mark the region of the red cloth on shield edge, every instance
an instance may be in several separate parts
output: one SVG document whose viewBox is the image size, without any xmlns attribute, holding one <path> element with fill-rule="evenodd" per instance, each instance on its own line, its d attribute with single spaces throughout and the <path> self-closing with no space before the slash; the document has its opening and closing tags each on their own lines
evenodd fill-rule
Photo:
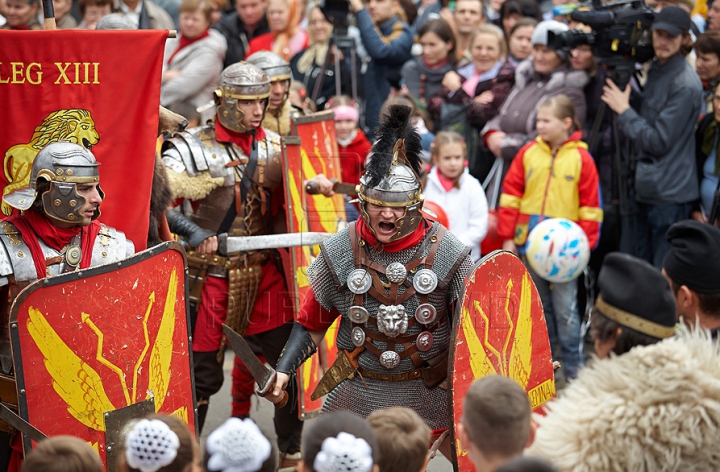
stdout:
<svg viewBox="0 0 720 472">
<path fill-rule="evenodd" d="M 16 67 L 15 79 L 9 61 L 0 62 L 0 108 L 13 111 L 11 120 L 5 120 L 0 128 L 0 152 L 9 155 L 17 166 L 33 155 L 22 151 L 31 147 L 33 143 L 64 140 L 92 146 L 92 152 L 100 164 L 101 185 L 106 195 L 102 208 L 101 221 L 124 232 L 138 250 L 145 249 L 149 223 L 149 206 L 156 144 L 163 54 L 167 30 L 116 31 L 56 30 L 52 31 L 0 31 L 0 57 L 10 58 L 23 67 Z M 23 174 L 11 175 L 13 183 L 23 181 Z M 72 130 L 60 133 L 48 131 L 55 128 Z M 133 77 L 133 87 L 127 87 L 127 77 Z M 0 187 L 8 183 L 3 174 L 0 178 Z M 68 127 L 51 126 L 68 122 Z M 16 154 L 10 150 L 18 146 Z"/>
<path fill-rule="evenodd" d="M 274 261 L 270 260 L 262 266 L 262 276 L 246 335 L 253 335 L 271 330 L 293 320 L 293 299 L 286 287 L 284 278 L 278 270 Z M 193 340 L 193 351 L 200 352 L 211 352 L 219 349 L 222 336 L 222 323 L 226 320 L 228 297 L 228 279 L 208 276 L 202 291 L 202 302 L 198 309 L 197 320 Z"/>
</svg>

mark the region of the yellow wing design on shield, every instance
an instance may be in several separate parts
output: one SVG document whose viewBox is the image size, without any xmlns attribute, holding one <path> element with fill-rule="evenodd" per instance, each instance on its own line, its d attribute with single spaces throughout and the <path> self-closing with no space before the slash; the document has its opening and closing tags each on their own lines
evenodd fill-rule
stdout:
<svg viewBox="0 0 720 472">
<path fill-rule="evenodd" d="M 151 352 L 149 367 L 149 388 L 153 393 L 155 397 L 155 405 L 156 411 L 160 410 L 167 394 L 171 372 L 170 367 L 172 359 L 174 327 L 176 318 L 175 313 L 175 306 L 178 282 L 178 277 L 175 268 L 171 274 L 161 322 L 156 339 Z"/>
<path fill-rule="evenodd" d="M 532 304 L 531 285 L 529 273 L 525 272 L 522 280 L 519 311 L 515 334 L 515 342 L 511 349 L 509 368 L 509 376 L 517 381 L 523 388 L 527 387 L 532 369 L 532 334 L 533 330 L 532 313 Z"/>
<path fill-rule="evenodd" d="M 105 431 L 104 413 L 116 409 L 107 396 L 100 375 L 90 366 L 78 357 L 58 335 L 41 312 L 33 307 L 28 307 L 29 318 L 27 322 L 28 331 L 45 358 L 44 365 L 53 379 L 53 387 L 57 394 L 68 404 L 68 412 L 81 423 L 93 429 L 101 431 Z"/>
</svg>

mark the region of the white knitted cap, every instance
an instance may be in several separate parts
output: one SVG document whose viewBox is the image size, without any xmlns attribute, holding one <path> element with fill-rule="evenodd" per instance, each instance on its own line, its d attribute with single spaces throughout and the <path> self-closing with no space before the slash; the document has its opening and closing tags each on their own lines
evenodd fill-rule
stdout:
<svg viewBox="0 0 720 472">
<path fill-rule="evenodd" d="M 321 450 L 317 455 L 313 464 L 316 472 L 370 472 L 373 465 L 372 450 L 368 443 L 362 438 L 357 438 L 352 434 L 341 432 L 336 438 L 332 437 L 327 438 L 323 441 Z"/>
<path fill-rule="evenodd" d="M 128 433 L 125 444 L 126 459 L 128 466 L 144 472 L 153 472 L 172 463 L 177 455 L 180 444 L 177 434 L 171 430 L 167 424 L 157 419 L 150 420 L 142 419 Z"/>
<path fill-rule="evenodd" d="M 206 442 L 206 449 L 210 455 L 208 463 L 208 470 L 216 472 L 257 472 L 270 456 L 272 449 L 271 444 L 252 420 L 248 418 L 241 420 L 237 418 L 230 418 L 210 434 Z"/>
</svg>

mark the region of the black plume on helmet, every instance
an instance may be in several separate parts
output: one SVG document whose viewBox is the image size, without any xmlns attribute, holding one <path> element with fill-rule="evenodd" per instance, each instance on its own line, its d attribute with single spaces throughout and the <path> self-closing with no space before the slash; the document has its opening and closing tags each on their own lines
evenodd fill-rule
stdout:
<svg viewBox="0 0 720 472">
<path fill-rule="evenodd" d="M 381 123 L 378 127 L 375 134 L 376 140 L 371 149 L 369 160 L 366 168 L 367 186 L 371 188 L 378 186 L 390 169 L 393 163 L 393 156 L 399 140 L 403 140 L 398 149 L 398 156 L 397 163 L 402 164 L 407 164 L 418 177 L 421 170 L 421 158 L 422 146 L 421 139 L 411 122 L 412 109 L 404 105 L 391 105 L 381 119 Z"/>
</svg>

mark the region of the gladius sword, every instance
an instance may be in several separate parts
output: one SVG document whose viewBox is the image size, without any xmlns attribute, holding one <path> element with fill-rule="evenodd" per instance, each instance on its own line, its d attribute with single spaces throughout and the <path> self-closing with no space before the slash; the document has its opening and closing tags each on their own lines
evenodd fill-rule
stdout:
<svg viewBox="0 0 720 472">
<path fill-rule="evenodd" d="M 223 332 L 227 337 L 231 348 L 237 357 L 245 364 L 258 386 L 256 392 L 259 396 L 264 397 L 268 395 L 273 389 L 276 382 L 277 372 L 260 361 L 242 336 L 223 323 Z M 281 400 L 275 404 L 276 408 L 282 408 L 287 404 L 289 396 L 287 392 L 283 391 L 283 396 Z"/>
<path fill-rule="evenodd" d="M 225 255 L 242 252 L 266 249 L 285 248 L 301 246 L 310 246 L 319 244 L 334 235 L 334 233 L 314 232 L 302 232 L 300 233 L 289 233 L 253 236 L 230 236 L 226 233 L 218 235 L 218 253 Z"/>
</svg>

